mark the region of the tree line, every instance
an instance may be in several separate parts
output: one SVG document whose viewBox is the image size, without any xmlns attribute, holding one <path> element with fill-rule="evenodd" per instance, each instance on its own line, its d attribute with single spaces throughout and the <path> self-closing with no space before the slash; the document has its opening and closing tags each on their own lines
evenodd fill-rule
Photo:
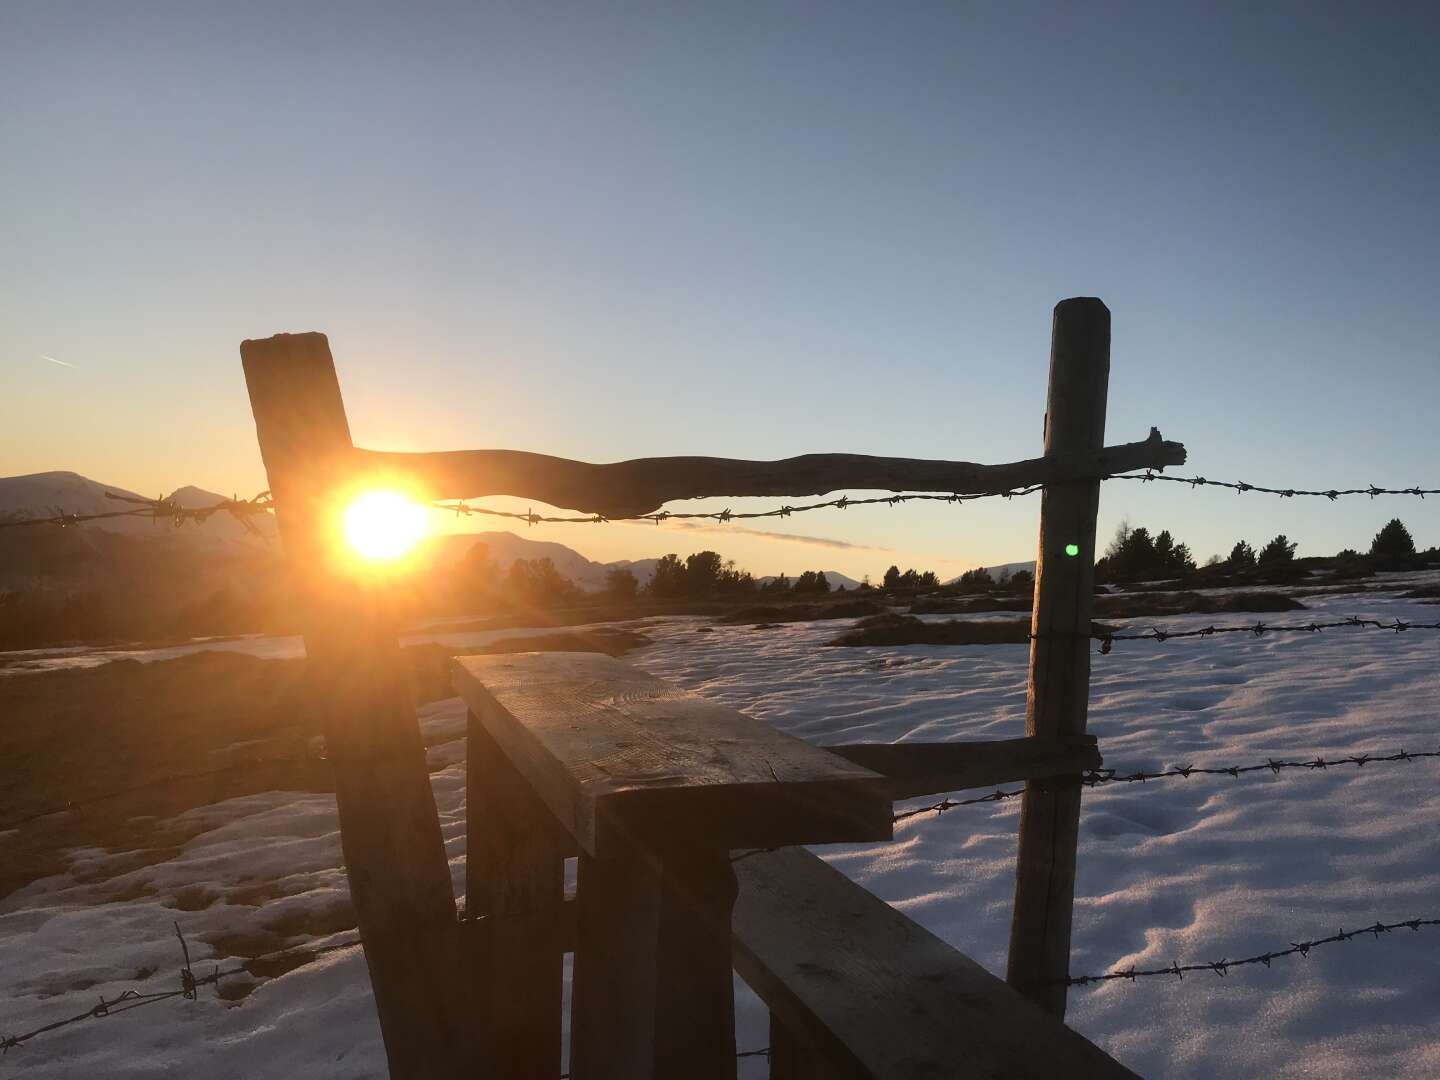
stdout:
<svg viewBox="0 0 1440 1080">
<path fill-rule="evenodd" d="M 1237 540 L 1226 558 L 1212 557 L 1203 568 L 1198 566 L 1187 544 L 1177 541 L 1168 529 L 1153 535 L 1146 527 L 1133 527 L 1122 521 L 1102 557 L 1096 563 L 1096 580 L 1102 582 L 1186 577 L 1204 571 L 1244 575 L 1285 575 L 1294 567 L 1297 543 L 1280 533 L 1257 548 L 1246 540 Z M 1341 568 L 1364 570 L 1414 570 L 1440 558 L 1440 549 L 1418 550 L 1411 533 L 1401 520 L 1395 517 L 1377 532 L 1366 555 L 1349 548 L 1334 556 Z"/>
<path fill-rule="evenodd" d="M 588 592 L 559 571 L 550 558 L 516 559 L 502 575 L 492 563 L 487 546 L 478 542 L 466 555 L 456 573 L 458 593 L 470 599 L 486 599 L 538 607 L 562 607 L 598 597 L 619 601 L 635 600 L 642 597 L 667 600 L 690 600 L 792 595 L 803 597 L 823 596 L 833 589 L 823 570 L 807 570 L 792 580 L 784 574 L 761 581 L 712 550 L 696 551 L 683 559 L 671 552 L 658 560 L 649 578 L 644 583 L 627 567 L 610 568 L 598 593 Z"/>
</svg>

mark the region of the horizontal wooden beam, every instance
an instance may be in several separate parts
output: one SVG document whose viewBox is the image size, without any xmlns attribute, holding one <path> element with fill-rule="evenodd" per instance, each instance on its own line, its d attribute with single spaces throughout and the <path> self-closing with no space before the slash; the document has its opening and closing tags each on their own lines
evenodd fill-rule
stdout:
<svg viewBox="0 0 1440 1080">
<path fill-rule="evenodd" d="M 789 844 L 884 840 L 892 836 L 891 798 L 884 778 L 736 711 L 683 690 L 607 655 L 584 653 L 531 653 L 455 657 L 451 667 L 455 687 L 483 728 L 585 855 L 608 859 L 611 846 L 623 857 L 635 846 L 657 851 L 779 846 Z"/>
<path fill-rule="evenodd" d="M 1081 773 L 1101 766 L 1102 761 L 1094 735 L 1078 735 L 1063 739 L 1030 737 L 974 742 L 874 744 L 857 743 L 825 746 L 825 750 L 887 777 L 894 785 L 893 798 L 900 799 Z"/>
<path fill-rule="evenodd" d="M 1048 1016 L 995 976 L 808 851 L 793 848 L 756 855 L 733 864 L 740 887 L 733 920 L 734 968 L 801 1045 L 819 1059 L 797 1075 L 852 1080 L 914 1080 L 918 1078 L 963 1077 L 973 1080 L 1137 1080 L 1136 1074 L 1055 1018 Z"/>
<path fill-rule="evenodd" d="M 1183 444 L 1164 440 L 1153 427 L 1147 440 L 1105 448 L 1077 467 L 1042 458 L 998 465 L 847 454 L 811 454 L 771 462 L 707 457 L 661 457 L 597 464 L 520 451 L 488 450 L 410 453 L 355 449 L 352 461 L 358 474 L 410 487 L 431 500 L 513 496 L 610 518 L 652 513 L 669 501 L 707 497 L 812 496 L 839 490 L 877 490 L 984 494 L 1083 477 L 1184 464 L 1187 455 Z"/>
</svg>

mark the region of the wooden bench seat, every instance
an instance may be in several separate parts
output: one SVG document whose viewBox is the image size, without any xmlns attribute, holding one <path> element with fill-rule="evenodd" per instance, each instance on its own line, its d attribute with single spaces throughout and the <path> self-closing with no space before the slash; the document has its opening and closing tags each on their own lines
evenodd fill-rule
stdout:
<svg viewBox="0 0 1440 1080">
<path fill-rule="evenodd" d="M 798 843 L 889 839 L 892 833 L 891 785 L 884 777 L 715 702 L 707 701 L 605 655 L 551 653 L 460 657 L 453 664 L 455 686 L 469 707 L 467 908 L 486 922 L 478 944 L 481 994 L 496 1048 L 493 1075 L 542 1078 L 558 1074 L 560 944 L 564 927 L 560 861 L 578 848 L 570 1073 L 577 1080 L 735 1080 L 731 914 L 737 887 L 729 851 Z"/>
<path fill-rule="evenodd" d="M 806 850 L 789 849 L 746 857 L 734 864 L 740 887 L 733 918 L 735 969 L 772 1010 L 772 1075 L 775 1080 L 1026 1080 L 1132 1078 L 1137 1075 L 1024 998 L 998 978 Z"/>
</svg>

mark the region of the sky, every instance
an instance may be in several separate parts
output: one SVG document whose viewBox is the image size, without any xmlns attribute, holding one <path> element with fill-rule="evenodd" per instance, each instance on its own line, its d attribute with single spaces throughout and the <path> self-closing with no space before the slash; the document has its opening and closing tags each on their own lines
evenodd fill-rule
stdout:
<svg viewBox="0 0 1440 1080">
<path fill-rule="evenodd" d="M 1107 442 L 1140 440 L 1153 425 L 1189 447 L 1191 473 L 1282 487 L 1438 486 L 1440 350 L 1432 325 L 1440 282 L 1440 98 L 1433 73 L 1440 7 L 1432 4 L 346 4 L 6 2 L 0 24 L 0 476 L 64 469 L 146 493 L 190 484 L 248 496 L 266 487 L 240 368 L 238 342 L 288 330 L 328 333 L 357 445 L 406 450 L 505 447 L 598 461 L 675 453 L 767 458 L 831 451 L 1004 463 L 1040 454 L 1052 305 L 1070 295 L 1100 296 L 1114 313 Z M 1034 558 L 1039 501 L 1019 500 L 823 511 L 751 526 L 701 530 L 637 525 L 537 526 L 528 533 L 604 560 L 713 548 L 761 574 L 821 567 L 877 576 L 892 562 L 942 571 Z M 1113 482 L 1101 493 L 1101 543 L 1122 519 L 1175 533 L 1201 558 L 1284 532 L 1308 555 L 1364 546 L 1397 513 L 1424 546 L 1440 543 L 1440 500 L 1309 501 Z M 700 507 L 767 507 L 777 500 L 729 500 Z"/>
</svg>

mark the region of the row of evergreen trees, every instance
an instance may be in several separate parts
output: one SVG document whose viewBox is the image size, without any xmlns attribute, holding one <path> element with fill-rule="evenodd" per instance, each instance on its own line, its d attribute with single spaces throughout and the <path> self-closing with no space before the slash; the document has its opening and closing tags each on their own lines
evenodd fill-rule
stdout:
<svg viewBox="0 0 1440 1080">
<path fill-rule="evenodd" d="M 684 558 L 669 553 L 658 561 L 650 580 L 642 585 L 630 569 L 609 570 L 603 592 L 610 599 L 627 600 L 643 595 L 660 599 L 696 599 L 755 596 L 822 596 L 831 592 L 831 584 L 821 570 L 806 571 L 792 580 L 783 575 L 760 582 L 714 551 L 704 550 Z M 549 558 L 515 560 L 504 575 L 497 575 L 482 544 L 478 544 L 459 569 L 461 590 L 542 609 L 572 605 L 583 600 L 585 592 L 559 572 Z M 1195 573 L 1198 567 L 1187 544 L 1176 540 L 1168 529 L 1152 535 L 1148 529 L 1122 522 L 1095 569 L 1098 581 L 1176 578 Z M 1352 550 L 1340 552 L 1340 560 L 1363 561 L 1377 569 L 1401 569 L 1440 555 L 1435 549 L 1419 554 L 1408 528 L 1397 517 L 1386 524 L 1374 537 L 1367 558 Z M 1212 559 L 1207 565 L 1238 574 L 1283 572 L 1294 563 L 1297 544 L 1281 533 L 1257 549 L 1245 540 L 1236 541 L 1226 559 Z M 942 587 L 935 571 L 903 570 L 892 564 L 881 578 L 885 592 L 924 592 Z M 1023 570 L 998 583 L 982 567 L 963 573 L 955 586 L 961 591 L 1029 587 L 1032 577 Z M 870 589 L 868 578 L 861 588 Z"/>
<path fill-rule="evenodd" d="M 1145 527 L 1131 527 L 1128 522 L 1122 522 L 1102 557 L 1096 563 L 1097 580 L 1136 580 L 1181 577 L 1196 571 L 1196 563 L 1187 545 L 1177 541 L 1167 529 L 1153 536 Z M 1293 564 L 1297 543 L 1280 533 L 1258 549 L 1245 540 L 1236 541 L 1226 559 L 1213 558 L 1206 566 L 1221 566 L 1233 573 L 1282 571 Z M 1373 537 L 1367 560 L 1377 569 L 1402 569 L 1414 564 L 1418 555 L 1414 540 L 1407 527 L 1397 518 L 1388 523 Z M 1357 561 L 1367 558 L 1348 548 L 1336 556 L 1343 561 Z"/>
</svg>

